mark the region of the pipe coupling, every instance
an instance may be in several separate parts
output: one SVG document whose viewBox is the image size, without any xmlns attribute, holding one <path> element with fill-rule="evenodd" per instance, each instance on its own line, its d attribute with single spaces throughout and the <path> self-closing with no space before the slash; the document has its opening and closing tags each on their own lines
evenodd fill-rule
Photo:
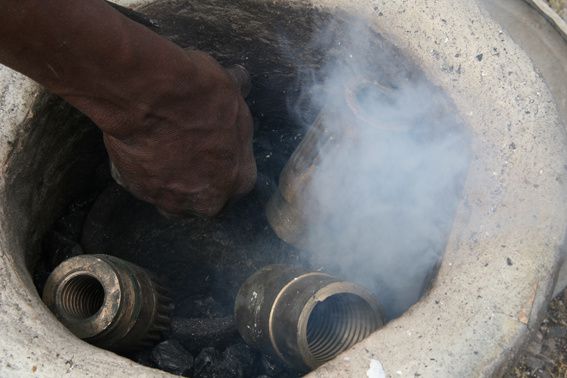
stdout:
<svg viewBox="0 0 567 378">
<path fill-rule="evenodd" d="M 112 256 L 98 254 L 76 256 L 61 263 L 48 277 L 43 293 L 43 300 L 56 317 L 77 337 L 102 348 L 121 352 L 135 350 L 153 344 L 161 338 L 161 333 L 166 330 L 169 324 L 169 314 L 171 301 L 167 296 L 165 289 L 159 285 L 150 273 L 133 264 Z"/>
<path fill-rule="evenodd" d="M 235 315 L 238 329 L 245 342 L 277 357 L 286 364 L 300 371 L 311 370 L 332 359 L 362 340 L 384 324 L 379 304 L 373 295 L 363 288 L 355 284 L 341 281 L 327 274 L 319 272 L 307 272 L 301 268 L 282 265 L 271 265 L 260 270 L 247 279 L 238 292 L 235 304 Z"/>
</svg>

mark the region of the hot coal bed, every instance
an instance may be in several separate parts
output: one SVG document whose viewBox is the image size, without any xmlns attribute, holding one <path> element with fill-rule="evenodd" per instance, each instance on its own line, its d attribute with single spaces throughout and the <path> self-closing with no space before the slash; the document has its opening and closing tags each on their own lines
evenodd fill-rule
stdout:
<svg viewBox="0 0 567 378">
<path fill-rule="evenodd" d="M 86 254 L 105 254 L 115 256 L 146 269 L 168 288 L 171 301 L 170 324 L 160 343 L 124 355 L 139 363 L 177 374 L 195 377 L 294 377 L 301 373 L 283 365 L 271 356 L 248 346 L 239 336 L 233 313 L 237 292 L 246 279 L 264 266 L 275 264 L 299 266 L 312 271 L 324 270 L 341 277 L 342 272 L 337 262 L 314 262 L 309 251 L 297 249 L 279 239 L 266 220 L 265 209 L 270 198 L 277 189 L 280 172 L 323 107 L 317 101 L 305 100 L 307 90 L 331 62 L 350 52 L 352 19 L 342 13 L 333 15 L 312 9 L 262 4 L 252 1 L 164 1 L 140 9 L 146 16 L 143 20 L 158 32 L 184 48 L 196 48 L 209 52 L 224 65 L 243 64 L 251 74 L 252 90 L 247 100 L 253 114 L 255 127 L 254 148 L 258 169 L 258 179 L 254 190 L 244 198 L 228 204 L 219 217 L 211 219 L 196 217 L 169 219 L 162 216 L 151 206 L 134 198 L 112 180 L 100 133 L 90 121 L 57 98 L 46 95 L 38 109 L 39 114 L 56 109 L 58 116 L 73 120 L 88 141 L 83 147 L 84 156 L 77 161 L 77 169 L 90 172 L 68 192 L 67 208 L 44 237 L 41 254 L 33 263 L 34 280 L 40 296 L 50 273 L 62 262 L 70 257 Z M 423 73 L 378 33 L 365 29 L 370 36 L 364 57 L 356 55 L 373 69 L 360 73 L 365 80 L 381 82 L 395 89 L 400 83 L 427 82 Z M 399 316 L 422 295 L 434 274 L 439 259 L 413 268 L 417 283 L 410 285 L 413 291 L 410 301 L 396 302 L 395 298 L 407 294 L 386 285 L 378 267 L 371 267 L 377 276 L 363 282 L 378 298 L 387 319 Z M 452 114 L 451 105 L 436 87 L 428 83 L 428 93 L 435 94 L 423 101 L 444 104 L 441 108 Z M 439 115 L 438 106 L 434 112 L 424 114 L 424 125 L 435 118 L 443 118 L 446 127 L 461 127 L 459 119 Z M 440 257 L 445 244 L 438 243 L 422 249 L 433 248 Z M 325 39 L 320 38 L 320 30 L 325 30 Z"/>
</svg>

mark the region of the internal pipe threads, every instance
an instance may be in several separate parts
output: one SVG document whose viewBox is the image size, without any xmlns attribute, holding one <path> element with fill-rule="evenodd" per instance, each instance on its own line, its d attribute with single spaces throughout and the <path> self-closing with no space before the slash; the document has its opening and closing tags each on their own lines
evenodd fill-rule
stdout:
<svg viewBox="0 0 567 378">
<path fill-rule="evenodd" d="M 287 364 L 302 372 L 313 369 L 332 359 L 362 340 L 384 324 L 378 302 L 370 292 L 355 284 L 341 281 L 327 274 L 319 272 L 307 272 L 300 268 L 282 265 L 271 265 L 260 270 L 250 277 L 240 288 L 235 303 L 235 315 L 238 329 L 245 342 L 277 357 Z"/>
<path fill-rule="evenodd" d="M 169 322 L 170 301 L 165 291 L 147 271 L 126 261 L 107 255 L 81 255 L 69 259 L 60 264 L 48 277 L 43 293 L 43 301 L 63 324 L 78 337 L 90 343 L 106 349 L 117 351 L 129 351 L 151 345 L 161 338 L 161 333 L 167 329 Z"/>
<path fill-rule="evenodd" d="M 94 315 L 102 306 L 104 302 L 105 291 L 100 282 L 94 277 L 87 275 L 78 275 L 71 278 L 66 285 L 61 288 L 61 307 L 64 313 L 71 317 L 82 319 L 88 318 Z"/>
</svg>

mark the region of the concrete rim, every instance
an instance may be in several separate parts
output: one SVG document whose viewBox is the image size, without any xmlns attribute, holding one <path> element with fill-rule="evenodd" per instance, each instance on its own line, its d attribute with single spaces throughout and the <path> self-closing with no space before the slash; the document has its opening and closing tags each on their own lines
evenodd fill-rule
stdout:
<svg viewBox="0 0 567 378">
<path fill-rule="evenodd" d="M 431 292 L 402 317 L 310 375 L 314 377 L 415 376 L 487 376 L 495 374 L 527 336 L 552 292 L 566 225 L 566 137 L 549 91 L 535 70 L 530 60 L 475 2 L 463 0 L 429 0 L 421 2 L 374 0 L 312 0 L 315 6 L 345 9 L 363 15 L 418 61 L 432 80 L 447 91 L 472 128 L 474 154 L 464 194 L 439 274 Z M 91 346 L 73 337 L 47 310 L 36 293 L 23 263 L 25 241 L 14 225 L 14 219 L 29 228 L 29 219 L 6 201 L 6 188 L 10 183 L 6 170 L 18 149 L 17 140 L 30 129 L 25 123 L 32 117 L 31 109 L 39 90 L 34 83 L 0 66 L 0 95 L 3 105 L 0 109 L 0 157 L 3 174 L 0 180 L 0 314 L 0 371 L 2 375 L 19 376 L 34 374 L 49 376 L 101 376 L 112 372 L 112 376 L 162 376 L 166 373 L 142 367 L 129 360 Z M 127 5 L 135 2 L 129 0 L 120 2 Z M 300 4 L 292 0 L 285 3 Z"/>
</svg>

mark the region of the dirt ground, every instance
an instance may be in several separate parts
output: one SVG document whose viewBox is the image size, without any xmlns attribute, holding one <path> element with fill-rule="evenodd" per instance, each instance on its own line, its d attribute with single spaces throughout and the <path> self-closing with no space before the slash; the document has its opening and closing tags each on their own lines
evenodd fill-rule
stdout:
<svg viewBox="0 0 567 378">
<path fill-rule="evenodd" d="M 548 2 L 553 9 L 566 20 L 567 20 L 567 0 L 548 0 Z"/>
<path fill-rule="evenodd" d="M 516 362 L 504 375 L 505 378 L 526 378 L 530 377 L 547 378 L 563 378 L 567 377 L 567 289 L 552 300 L 547 310 L 547 315 L 540 325 L 539 329 L 535 332 L 531 340 L 520 353 Z"/>
</svg>

